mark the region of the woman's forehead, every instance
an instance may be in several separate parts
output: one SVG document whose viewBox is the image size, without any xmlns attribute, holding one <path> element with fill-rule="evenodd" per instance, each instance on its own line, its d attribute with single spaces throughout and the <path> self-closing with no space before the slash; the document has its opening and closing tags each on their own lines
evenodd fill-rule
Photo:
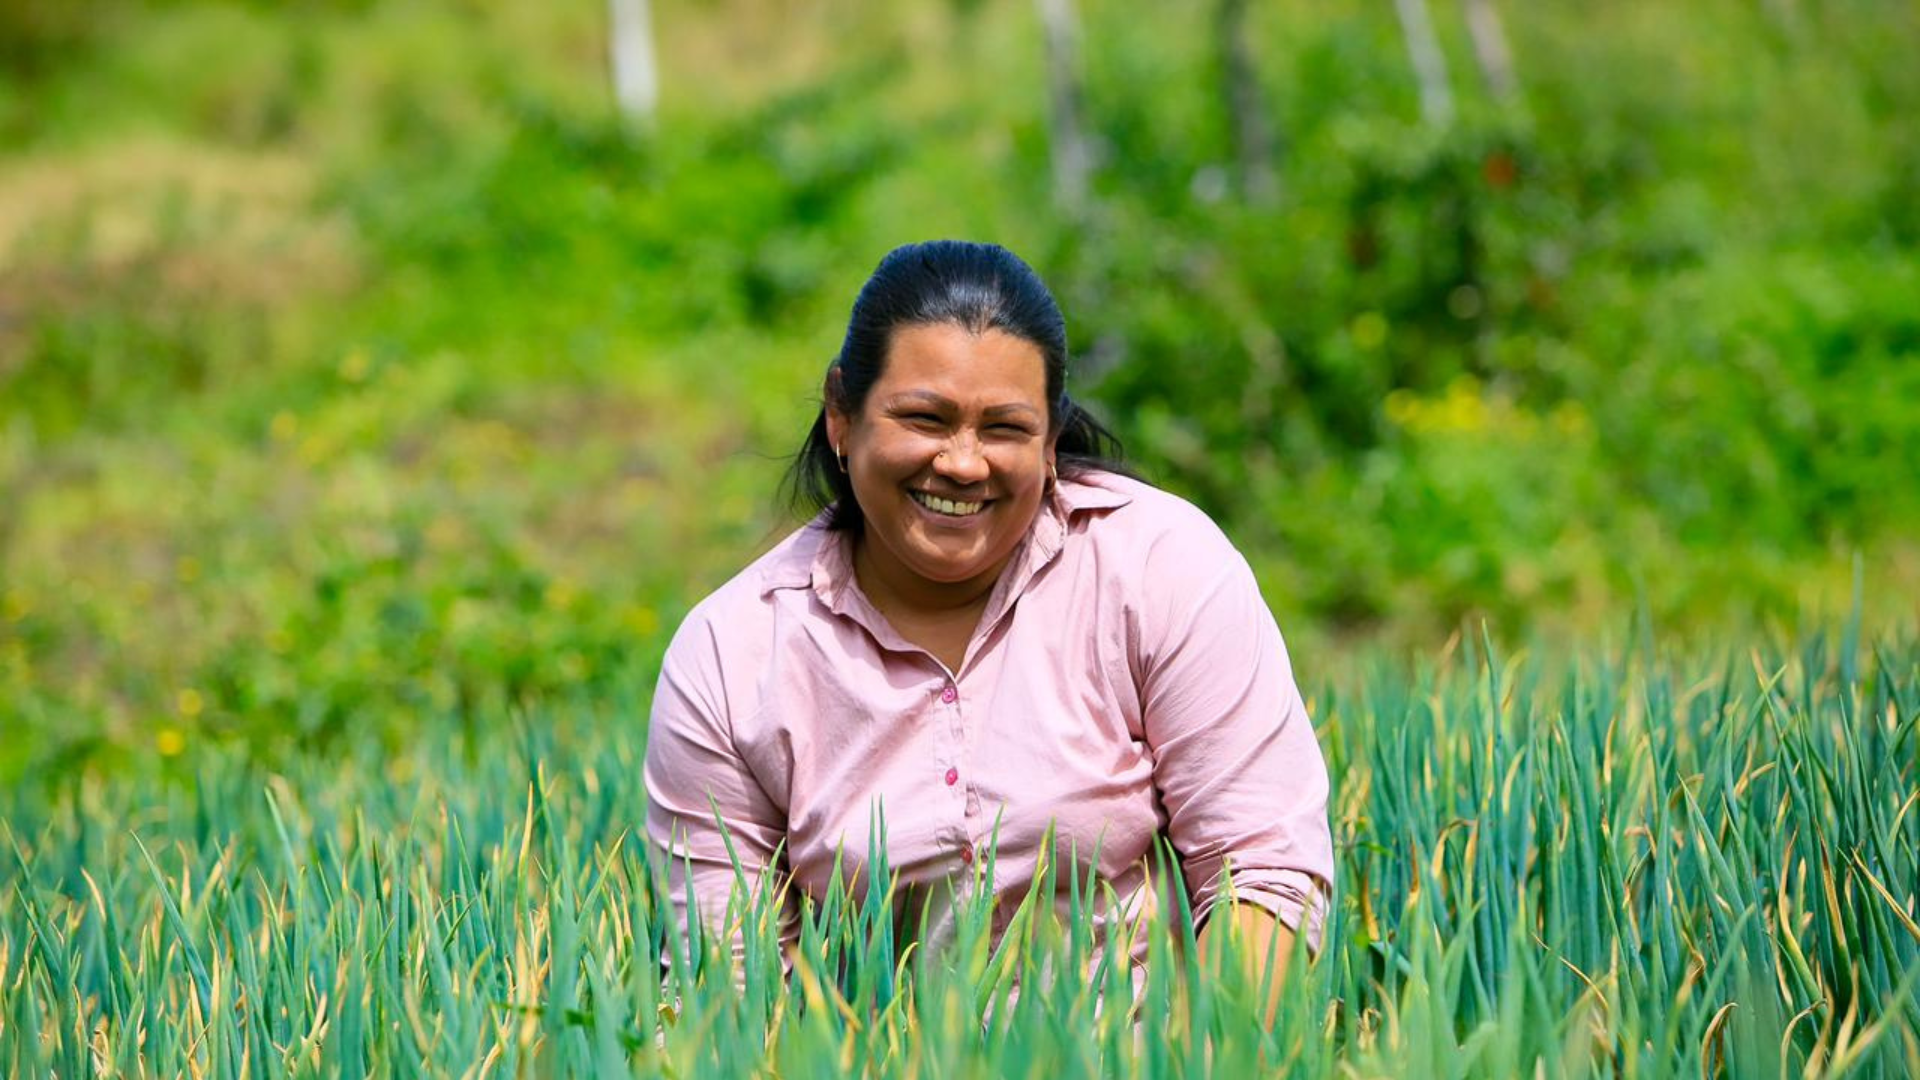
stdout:
<svg viewBox="0 0 1920 1080">
<path fill-rule="evenodd" d="M 979 334 L 960 325 L 942 324 L 904 326 L 896 330 L 889 344 L 886 365 L 873 390 L 881 396 L 931 395 L 962 403 L 986 401 L 987 406 L 1040 406 L 1045 400 L 1046 377 L 1044 355 L 1035 343 L 992 327 Z"/>
</svg>

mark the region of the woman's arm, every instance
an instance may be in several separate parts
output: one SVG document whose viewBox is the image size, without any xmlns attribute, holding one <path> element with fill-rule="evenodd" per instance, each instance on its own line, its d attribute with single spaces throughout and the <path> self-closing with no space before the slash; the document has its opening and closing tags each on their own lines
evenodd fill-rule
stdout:
<svg viewBox="0 0 1920 1080">
<path fill-rule="evenodd" d="M 695 612 L 681 628 L 667 652 L 652 703 L 644 772 L 648 797 L 647 830 L 654 853 L 668 861 L 669 896 L 683 933 L 693 928 L 696 912 L 703 925 L 728 934 L 737 974 L 744 957 L 744 934 L 739 925 L 719 927 L 737 884 L 744 884 L 750 897 L 774 871 L 787 833 L 784 809 L 770 799 L 735 746 L 721 669 L 719 644 L 712 626 Z M 784 941 L 793 931 L 784 918 L 780 933 Z"/>
<path fill-rule="evenodd" d="M 1245 907 L 1253 904 L 1281 931 L 1301 933 L 1315 949 L 1335 869 L 1327 813 L 1328 779 L 1324 762 L 1291 672 L 1283 640 L 1244 559 L 1209 520 L 1189 507 L 1151 548 L 1142 585 L 1138 660 L 1145 734 L 1154 754 L 1156 786 L 1168 816 L 1167 836 L 1180 855 L 1197 925 L 1207 926 L 1213 913 L 1256 928 L 1260 939 L 1243 942 L 1265 970 L 1265 948 L 1272 935 Z"/>
<path fill-rule="evenodd" d="M 1223 921 L 1227 929 L 1220 932 L 1233 934 L 1238 939 L 1239 957 L 1251 986 L 1266 988 L 1262 1020 L 1270 1028 L 1276 1015 L 1295 937 L 1294 931 L 1283 925 L 1265 908 L 1250 904 L 1234 903 L 1228 911 L 1217 911 L 1199 933 L 1197 943 L 1201 957 L 1211 956 L 1209 947 Z"/>
</svg>

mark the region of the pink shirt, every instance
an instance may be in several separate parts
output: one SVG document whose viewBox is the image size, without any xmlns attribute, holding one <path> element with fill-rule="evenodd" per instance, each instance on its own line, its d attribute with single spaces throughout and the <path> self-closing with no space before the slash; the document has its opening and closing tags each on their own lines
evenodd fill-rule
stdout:
<svg viewBox="0 0 1920 1080">
<path fill-rule="evenodd" d="M 846 534 L 803 527 L 695 607 L 667 650 L 653 704 L 645 771 L 650 839 L 672 862 L 670 894 L 684 921 L 687 869 L 703 916 L 718 921 L 736 878 L 713 814 L 717 806 L 751 882 L 771 868 L 812 896 L 823 896 L 839 856 L 844 874 L 857 875 L 866 860 L 874 806 L 882 808 L 889 859 L 913 911 L 931 905 L 922 936 L 931 945 L 951 937 L 954 900 L 984 886 L 973 867 L 999 828 L 993 892 L 1015 901 L 1030 889 L 1050 822 L 1057 855 L 1097 869 L 1119 902 L 1100 919 L 1138 918 L 1163 900 L 1148 879 L 1154 836 L 1164 832 L 1177 852 L 1197 923 L 1226 895 L 1266 908 L 1317 946 L 1334 867 L 1327 812 L 1328 777 L 1277 628 L 1246 562 L 1207 516 L 1180 498 L 1124 477 L 1101 473 L 1059 482 L 996 585 L 957 672 L 899 636 L 868 601 L 854 579 Z M 1067 911 L 1065 862 L 1057 862 L 1058 908 Z"/>
</svg>

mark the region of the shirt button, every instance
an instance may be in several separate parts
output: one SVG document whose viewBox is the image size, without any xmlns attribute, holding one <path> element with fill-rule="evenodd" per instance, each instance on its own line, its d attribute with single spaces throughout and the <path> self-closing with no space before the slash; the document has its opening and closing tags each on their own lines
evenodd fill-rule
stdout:
<svg viewBox="0 0 1920 1080">
<path fill-rule="evenodd" d="M 946 772 L 944 778 L 947 786 L 952 786 L 956 784 L 958 779 L 958 773 L 957 768 L 950 767 Z"/>
<path fill-rule="evenodd" d="M 957 691 L 955 687 L 950 684 L 943 688 L 940 698 L 943 703 L 950 704 L 954 703 L 957 699 Z"/>
<path fill-rule="evenodd" d="M 960 848 L 958 854 L 960 861 L 964 864 L 971 864 L 974 858 L 974 851 L 973 846 L 969 843 L 963 843 Z"/>
</svg>

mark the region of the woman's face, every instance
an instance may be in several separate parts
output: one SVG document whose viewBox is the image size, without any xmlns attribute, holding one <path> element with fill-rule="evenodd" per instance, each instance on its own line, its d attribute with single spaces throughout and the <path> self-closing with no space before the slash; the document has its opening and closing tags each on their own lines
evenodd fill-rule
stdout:
<svg viewBox="0 0 1920 1080">
<path fill-rule="evenodd" d="M 893 588 L 934 585 L 972 596 L 990 586 L 1036 516 L 1053 463 L 1053 447 L 1048 428 L 1044 360 L 1038 345 L 993 328 L 977 336 L 962 326 L 943 324 L 901 326 L 893 332 L 884 369 L 857 414 L 828 411 L 828 436 L 845 456 L 850 482 L 866 523 L 864 552 L 871 565 Z"/>
</svg>

